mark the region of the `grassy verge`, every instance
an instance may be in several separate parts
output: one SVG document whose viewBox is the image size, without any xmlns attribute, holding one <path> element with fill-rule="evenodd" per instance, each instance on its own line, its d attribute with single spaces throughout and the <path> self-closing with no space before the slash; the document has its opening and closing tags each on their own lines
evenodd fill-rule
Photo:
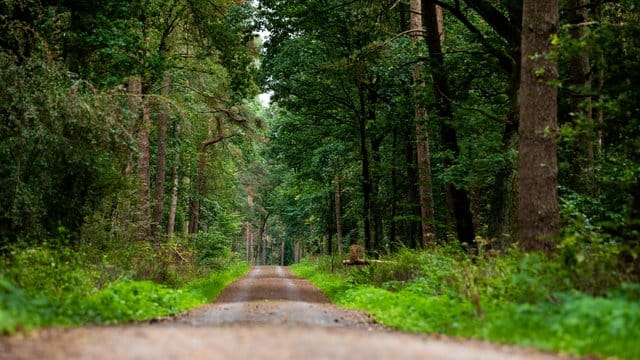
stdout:
<svg viewBox="0 0 640 360">
<path fill-rule="evenodd" d="M 178 288 L 173 288 L 146 280 L 134 280 L 123 278 L 104 284 L 98 289 L 87 271 L 69 264 L 52 264 L 55 270 L 48 273 L 40 267 L 29 275 L 29 286 L 19 287 L 0 272 L 0 333 L 13 333 L 20 330 L 27 330 L 47 326 L 73 326 L 89 324 L 111 324 L 150 319 L 181 312 L 206 303 L 215 298 L 225 286 L 248 271 L 249 265 L 242 263 L 232 265 L 225 269 L 211 273 L 205 277 L 188 283 Z"/>
<path fill-rule="evenodd" d="M 332 301 L 343 307 L 365 310 L 378 321 L 392 328 L 412 332 L 439 333 L 454 336 L 477 338 L 496 342 L 529 346 L 540 349 L 564 352 L 579 355 L 611 356 L 626 359 L 640 359 L 640 284 L 626 284 L 601 296 L 592 296 L 576 291 L 571 275 L 556 263 L 535 255 L 516 254 L 490 259 L 471 259 L 443 250 L 419 253 L 404 251 L 390 258 L 388 263 L 348 269 L 332 266 L 328 257 L 306 262 L 291 267 L 294 273 L 308 279 L 321 289 Z"/>
</svg>

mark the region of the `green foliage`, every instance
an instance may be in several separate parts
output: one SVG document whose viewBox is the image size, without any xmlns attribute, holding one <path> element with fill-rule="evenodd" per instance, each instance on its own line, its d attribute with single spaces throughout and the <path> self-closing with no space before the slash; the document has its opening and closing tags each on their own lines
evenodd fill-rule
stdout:
<svg viewBox="0 0 640 360">
<path fill-rule="evenodd" d="M 640 356 L 635 344 L 640 333 L 639 290 L 638 284 L 626 284 L 597 297 L 571 290 L 582 283 L 589 285 L 591 274 L 583 273 L 579 276 L 560 259 L 550 261 L 542 254 L 521 254 L 514 251 L 499 257 L 481 256 L 470 258 L 456 248 L 437 248 L 422 252 L 403 251 L 386 259 L 384 263 L 377 263 L 361 268 L 337 268 L 332 273 L 331 258 L 320 258 L 293 266 L 293 272 L 310 280 L 338 305 L 367 311 L 376 319 L 387 326 L 405 331 L 435 333 L 478 338 L 582 355 L 593 354 L 633 359 Z"/>
<path fill-rule="evenodd" d="M 231 242 L 229 238 L 217 232 L 211 232 L 207 233 L 201 232 L 194 237 L 194 248 L 198 256 L 199 265 L 215 270 L 219 270 L 225 268 L 235 261 L 239 260 L 233 257 L 231 250 Z"/>
<path fill-rule="evenodd" d="M 36 302 L 32 300 L 28 300 L 24 293 L 24 291 L 17 287 L 2 275 L 0 279 L 0 333 L 9 333 L 14 331 L 27 323 L 38 324 L 40 320 L 39 316 L 34 316 L 35 312 L 33 308 Z"/>
<path fill-rule="evenodd" d="M 74 233 L 79 229 L 83 217 L 89 214 L 101 203 L 103 198 L 113 193 L 123 185 L 123 178 L 118 169 L 120 154 L 129 146 L 126 137 L 118 123 L 123 112 L 117 109 L 120 104 L 109 96 L 94 96 L 93 88 L 77 80 L 55 64 L 39 59 L 32 59 L 26 64 L 18 65 L 6 54 L 0 51 L 0 77 L 5 84 L 0 91 L 1 104 L 0 109 L 0 134 L 3 140 L 0 144 L 0 186 L 0 246 L 8 241 L 15 241 L 16 237 L 34 240 L 39 236 L 56 233 L 58 228 L 63 227 Z"/>
<path fill-rule="evenodd" d="M 248 270 L 248 265 L 238 263 L 223 270 L 219 270 L 202 279 L 196 280 L 178 289 L 171 288 L 149 281 L 142 281 L 120 280 L 110 284 L 106 288 L 101 290 L 94 295 L 82 301 L 79 305 L 80 313 L 78 323 L 120 323 L 135 320 L 147 320 L 181 312 L 206 303 L 212 300 L 221 292 L 223 288 Z"/>
<path fill-rule="evenodd" d="M 2 267 L 7 271 L 0 274 L 0 333 L 12 333 L 18 330 L 47 326 L 61 325 L 66 326 L 87 324 L 120 323 L 135 320 L 146 320 L 180 312 L 208 302 L 215 298 L 225 286 L 248 270 L 248 265 L 238 261 L 223 268 L 192 276 L 175 280 L 181 286 L 171 287 L 148 280 L 133 280 L 122 273 L 114 279 L 105 279 L 101 273 L 114 271 L 113 266 L 106 263 L 100 266 L 93 266 L 82 257 L 69 249 L 61 248 L 51 249 L 41 247 L 26 249 L 14 249 L 12 261 L 3 260 Z M 165 262 L 168 267 L 173 265 Z"/>
<path fill-rule="evenodd" d="M 557 351 L 564 351 L 575 354 L 597 354 L 603 356 L 614 356 L 631 359 L 638 358 L 637 339 L 640 334 L 639 328 L 640 320 L 640 305 L 621 296 L 611 297 L 593 297 L 579 293 L 558 293 L 557 303 L 519 304 L 504 304 L 502 309 L 492 309 L 487 315 L 487 323 L 479 334 L 486 339 L 517 343 Z"/>
</svg>

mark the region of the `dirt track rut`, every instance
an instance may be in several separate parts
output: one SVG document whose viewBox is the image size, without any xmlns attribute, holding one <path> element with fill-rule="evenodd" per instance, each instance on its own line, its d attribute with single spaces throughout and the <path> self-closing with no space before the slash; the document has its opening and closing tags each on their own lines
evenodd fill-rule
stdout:
<svg viewBox="0 0 640 360">
<path fill-rule="evenodd" d="M 364 314 L 354 311 L 343 310 L 331 305 L 327 298 L 308 282 L 293 276 L 286 267 L 265 267 L 261 266 L 253 268 L 247 276 L 235 282 L 224 291 L 215 302 L 192 311 L 185 317 L 178 319 L 178 323 L 199 326 L 241 325 L 296 325 L 326 327 L 352 327 L 368 328 L 374 326 Z"/>
</svg>

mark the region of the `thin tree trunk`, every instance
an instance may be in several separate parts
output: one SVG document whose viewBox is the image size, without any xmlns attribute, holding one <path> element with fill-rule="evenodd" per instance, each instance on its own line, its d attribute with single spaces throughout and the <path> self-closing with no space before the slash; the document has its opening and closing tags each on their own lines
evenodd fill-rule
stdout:
<svg viewBox="0 0 640 360">
<path fill-rule="evenodd" d="M 153 212 L 153 235 L 156 242 L 158 242 L 162 229 L 163 212 L 164 202 L 164 190 L 166 171 L 167 136 L 168 120 L 169 117 L 166 108 L 161 110 L 157 130 L 158 132 L 158 148 L 156 170 L 155 189 L 155 202 Z M 170 71 L 166 70 L 164 74 L 164 78 L 161 93 L 165 99 L 168 96 L 171 79 Z"/>
<path fill-rule="evenodd" d="M 128 104 L 131 117 L 129 123 L 130 132 L 132 137 L 136 136 L 137 129 L 140 119 L 140 112 L 141 92 L 142 90 L 140 77 L 136 76 L 131 76 L 128 81 Z M 133 206 L 131 202 L 128 198 L 118 203 L 118 226 L 126 232 L 129 224 L 131 224 L 132 216 L 131 212 Z M 132 152 L 125 166 L 124 172 L 127 177 L 132 176 L 134 172 L 137 155 Z"/>
<path fill-rule="evenodd" d="M 556 62 L 551 58 L 538 55 L 549 53 L 552 49 L 550 38 L 559 31 L 559 19 L 558 0 L 523 0 L 522 52 L 520 125 L 519 178 L 518 236 L 520 247 L 525 251 L 541 250 L 550 253 L 554 251 L 555 241 L 560 231 L 557 188 L 557 166 L 556 139 L 558 135 L 557 112 L 557 88 L 549 83 L 558 79 L 558 70 Z"/>
<path fill-rule="evenodd" d="M 190 208 L 190 219 L 188 228 L 189 233 L 198 233 L 198 227 L 200 208 L 200 197 L 202 196 L 203 192 L 204 173 L 206 164 L 206 151 L 208 147 L 225 139 L 221 118 L 217 117 L 215 119 L 217 126 L 217 135 L 213 138 L 202 142 L 199 151 L 198 172 L 196 182 L 196 194 L 194 199 L 192 200 Z"/>
<path fill-rule="evenodd" d="M 261 217 L 259 226 L 258 231 L 258 246 L 260 250 L 257 255 L 256 258 L 260 260 L 262 265 L 266 264 L 265 263 L 266 243 L 264 240 L 264 237 L 266 226 L 270 213 L 268 212 L 262 217 Z"/>
<path fill-rule="evenodd" d="M 138 186 L 137 199 L 137 207 L 138 219 L 137 223 L 139 227 L 138 236 L 140 240 L 150 239 L 151 233 L 151 214 L 150 167 L 150 138 L 151 128 L 150 103 L 148 99 L 144 99 L 142 106 L 142 121 L 139 128 L 138 137 L 138 150 L 139 152 L 137 164 Z"/>
<path fill-rule="evenodd" d="M 359 132 L 360 153 L 362 158 L 361 167 L 362 165 L 362 177 L 361 181 L 363 194 L 363 209 L 364 235 L 363 233 L 365 251 L 371 251 L 371 247 L 372 243 L 371 238 L 371 216 L 370 212 L 371 204 L 371 181 L 369 161 L 369 153 L 367 145 L 367 135 L 366 126 L 367 122 L 366 115 L 366 108 L 364 92 L 362 88 L 359 89 L 360 105 Z"/>
<path fill-rule="evenodd" d="M 334 220 L 335 215 L 334 194 L 330 192 L 327 197 L 328 204 L 327 208 L 328 210 L 326 214 L 326 227 L 325 225 L 326 235 L 328 240 L 327 249 L 328 250 L 327 255 L 334 255 L 334 249 L 333 244 L 334 234 L 337 232 L 335 218 Z"/>
<path fill-rule="evenodd" d="M 444 148 L 457 157 L 459 153 L 456 130 L 451 123 L 453 119 L 453 114 L 451 103 L 453 96 L 449 86 L 448 78 L 444 68 L 444 60 L 440 38 L 444 30 L 439 29 L 438 13 L 435 4 L 425 1 L 422 5 L 423 20 L 426 26 L 427 36 L 426 38 L 431 61 L 431 71 L 435 88 L 436 110 L 442 120 L 440 126 L 440 134 Z M 460 242 L 471 245 L 475 237 L 468 193 L 465 189 L 457 187 L 452 182 L 445 185 L 451 202 L 458 238 Z M 445 168 L 451 165 L 449 159 L 443 159 Z"/>
<path fill-rule="evenodd" d="M 413 66 L 414 98 L 416 102 L 414 110 L 415 122 L 416 141 L 418 173 L 418 180 L 421 226 L 422 231 L 420 240 L 419 247 L 423 248 L 433 245 L 435 240 L 435 233 L 433 228 L 434 216 L 431 173 L 429 141 L 427 126 L 428 119 L 426 107 L 418 102 L 425 86 L 424 79 L 421 70 L 424 64 L 418 63 Z M 423 29 L 422 8 L 422 0 L 411 0 L 410 7 L 411 11 L 410 24 L 414 41 L 420 41 L 424 38 L 422 34 Z"/>
<path fill-rule="evenodd" d="M 285 262 L 285 243 L 284 238 L 281 243 L 280 255 L 281 255 L 280 261 L 280 265 L 283 266 L 284 266 Z"/>
<path fill-rule="evenodd" d="M 190 206 L 190 216 L 189 220 L 188 231 L 190 234 L 194 234 L 198 232 L 199 228 L 200 200 L 202 193 L 204 174 L 206 162 L 206 147 L 201 146 L 200 151 L 198 162 L 198 169 L 196 181 L 196 192 L 195 196 L 192 200 Z"/>
<path fill-rule="evenodd" d="M 335 209 L 336 225 L 337 247 L 338 256 L 341 257 L 343 252 L 342 248 L 343 244 L 342 225 L 341 204 L 340 176 L 337 173 L 334 177 L 334 195 Z"/>
<path fill-rule="evenodd" d="M 572 170 L 574 189 L 580 193 L 591 195 L 595 194 L 594 163 L 594 131 L 591 98 L 591 72 L 589 52 L 584 49 L 570 59 L 570 82 L 573 87 L 570 104 L 574 125 L 577 131 L 574 146 L 574 155 L 572 159 Z M 569 23 L 575 25 L 570 30 L 573 40 L 580 41 L 585 35 L 584 27 L 579 25 L 587 22 L 587 0 L 569 0 L 568 7 L 569 7 L 568 18 Z"/>
<path fill-rule="evenodd" d="M 502 250 L 506 249 L 511 241 L 511 238 L 514 234 L 515 214 L 517 206 L 515 199 L 518 196 L 514 190 L 513 182 L 515 169 L 509 159 L 505 159 L 504 163 L 495 176 L 491 200 L 491 207 L 488 222 L 488 231 L 489 237 L 497 241 L 496 247 Z M 507 154 L 514 148 L 516 143 L 519 120 L 519 99 L 518 97 L 520 85 L 520 52 L 515 50 L 513 54 L 515 61 L 508 92 L 510 104 L 502 139 L 502 153 Z"/>
<path fill-rule="evenodd" d="M 407 178 L 409 185 L 409 190 L 407 196 L 407 200 L 410 210 L 409 216 L 421 219 L 421 209 L 419 195 L 419 179 L 417 157 L 417 149 L 412 142 L 406 141 L 405 148 L 406 163 L 410 165 L 407 168 Z M 405 245 L 411 248 L 417 248 L 421 245 L 422 233 L 419 229 L 422 223 L 412 220 L 406 222 L 407 226 L 406 231 L 406 240 Z M 411 138 L 415 138 L 415 134 L 412 131 Z"/>
<path fill-rule="evenodd" d="M 250 222 L 251 221 L 247 221 L 245 226 L 246 246 L 247 261 L 251 264 L 254 265 L 253 256 L 253 235 L 252 226 Z M 249 192 L 247 195 L 247 204 L 250 210 L 253 208 L 253 196 Z"/>
<path fill-rule="evenodd" d="M 263 265 L 267 265 L 267 259 L 268 241 L 269 237 L 267 231 L 268 230 L 267 225 L 267 220 L 265 220 L 262 238 L 262 244 L 263 249 L 262 256 L 262 263 Z"/>
<path fill-rule="evenodd" d="M 382 247 L 383 230 L 382 221 L 382 207 L 380 201 L 380 193 L 379 189 L 381 169 L 381 157 L 380 153 L 381 139 L 372 139 L 371 144 L 372 164 L 373 164 L 372 168 L 371 205 L 371 214 L 373 222 L 373 240 L 372 249 L 375 253 L 381 251 Z"/>
<path fill-rule="evenodd" d="M 168 222 L 167 230 L 169 239 L 173 237 L 175 226 L 175 221 L 177 209 L 178 197 L 179 179 L 178 164 L 180 159 L 180 155 L 177 150 L 174 159 L 174 163 L 172 167 L 173 179 L 173 183 L 171 193 L 170 205 L 169 209 Z"/>
<path fill-rule="evenodd" d="M 245 225 L 246 248 L 247 263 L 253 264 L 253 260 L 252 247 L 253 247 L 252 228 L 251 224 L 248 220 Z"/>
<path fill-rule="evenodd" d="M 604 117 L 602 91 L 604 84 L 604 69 L 605 63 L 604 54 L 601 49 L 597 49 L 594 55 L 596 64 L 593 74 L 593 82 L 594 94 L 598 94 L 594 100 L 596 101 L 598 106 L 595 107 L 593 116 L 595 124 L 594 125 L 597 129 L 596 134 L 594 154 L 594 158 L 600 160 L 603 152 L 603 139 Z M 596 2 L 594 9 L 594 20 L 600 23 L 602 20 L 602 2 Z"/>
<path fill-rule="evenodd" d="M 389 230 L 389 248 L 392 253 L 396 250 L 396 236 L 397 228 L 396 219 L 399 195 L 398 197 L 398 174 L 397 159 L 399 158 L 397 141 L 398 135 L 397 127 L 394 126 L 392 138 L 392 156 L 391 161 L 392 165 L 391 170 L 391 191 L 392 195 L 391 204 L 391 212 Z"/>
</svg>

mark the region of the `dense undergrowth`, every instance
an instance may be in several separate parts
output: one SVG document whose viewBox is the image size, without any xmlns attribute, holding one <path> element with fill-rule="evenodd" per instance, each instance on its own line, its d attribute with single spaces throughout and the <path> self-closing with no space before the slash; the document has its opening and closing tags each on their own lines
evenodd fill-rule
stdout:
<svg viewBox="0 0 640 360">
<path fill-rule="evenodd" d="M 601 276 L 599 283 L 606 283 L 605 275 L 597 275 L 566 266 L 559 260 L 549 260 L 537 254 L 523 254 L 513 251 L 505 256 L 480 256 L 472 258 L 450 247 L 422 252 L 403 251 L 386 259 L 388 262 L 361 267 L 344 268 L 328 257 L 307 260 L 293 267 L 294 273 L 309 279 L 340 306 L 365 310 L 378 321 L 392 328 L 413 332 L 438 333 L 456 336 L 477 338 L 581 355 L 613 356 L 628 359 L 640 358 L 640 284 L 624 283 L 609 289 L 604 288 L 578 291 L 585 283 L 593 283 L 593 277 Z"/>
<path fill-rule="evenodd" d="M 102 253 L 100 261 L 95 260 L 96 253 L 85 252 L 81 249 L 61 246 L 15 247 L 10 255 L 0 258 L 0 334 L 49 326 L 67 326 L 87 324 L 111 324 L 139 320 L 145 320 L 178 313 L 210 301 L 228 284 L 248 271 L 248 265 L 238 260 L 229 251 L 214 258 L 198 259 L 194 250 L 187 247 L 166 246 L 151 252 L 147 243 L 115 251 Z"/>
</svg>

